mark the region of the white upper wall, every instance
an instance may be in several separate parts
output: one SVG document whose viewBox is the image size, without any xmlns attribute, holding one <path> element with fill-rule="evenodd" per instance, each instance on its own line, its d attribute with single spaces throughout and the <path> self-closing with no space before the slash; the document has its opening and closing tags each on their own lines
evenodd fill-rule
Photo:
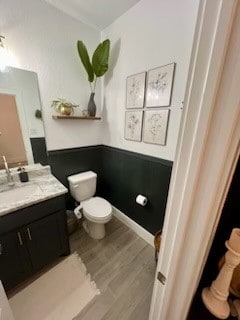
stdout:
<svg viewBox="0 0 240 320">
<path fill-rule="evenodd" d="M 123 0 L 119 1 L 107 0 L 67 0 L 44 0 L 47 2 L 80 21 L 92 26 L 97 29 L 100 30 L 104 29 L 135 4 L 140 0 Z"/>
<path fill-rule="evenodd" d="M 106 87 L 102 90 L 103 110 L 103 121 L 62 120 L 57 121 L 52 119 L 54 110 L 50 108 L 51 101 L 58 97 L 69 99 L 86 109 L 90 93 L 86 75 L 78 56 L 76 48 L 76 42 L 79 38 L 85 42 L 91 54 L 100 40 L 100 32 L 80 22 L 41 0 L 9 0 L 3 4 L 3 0 L 0 0 L 1 5 L 0 16 L 0 34 L 4 35 L 9 49 L 15 59 L 13 66 L 37 72 L 39 81 L 48 150 L 71 148 L 104 143 L 108 145 L 138 152 L 166 159 L 173 160 L 175 152 L 180 121 L 182 112 L 181 108 L 184 95 L 199 0 L 142 0 L 103 31 L 102 38 L 109 37 L 112 43 L 110 64 L 113 69 L 108 71 L 103 82 Z M 133 74 L 166 64 L 176 61 L 176 69 L 169 125 L 166 146 L 161 146 L 128 141 L 124 139 L 124 126 L 126 91 L 126 77 Z M 101 114 L 101 84 L 99 80 L 96 94 L 97 114 Z"/>
<path fill-rule="evenodd" d="M 38 76 L 43 109 L 43 113 L 46 135 L 47 146 L 49 150 L 77 147 L 89 145 L 95 145 L 102 142 L 101 131 L 101 122 L 87 121 L 68 121 L 64 120 L 60 121 L 53 120 L 52 117 L 54 110 L 50 108 L 51 101 L 58 97 L 69 99 L 86 109 L 90 93 L 87 80 L 87 77 L 79 59 L 76 47 L 76 41 L 79 39 L 83 40 L 91 53 L 100 41 L 100 32 L 70 17 L 43 1 L 39 0 L 10 0 L 6 1 L 0 0 L 1 7 L 0 14 L 0 34 L 6 36 L 6 43 L 15 60 L 12 66 L 37 72 Z M 98 83 L 98 91 L 96 99 L 96 103 L 98 107 L 97 113 L 101 113 L 100 106 L 100 83 Z"/>
<path fill-rule="evenodd" d="M 110 65 L 112 69 L 105 75 L 105 88 L 103 112 L 104 124 L 104 144 L 158 157 L 169 160 L 174 160 L 176 146 L 182 110 L 181 109 L 184 96 L 196 21 L 199 0 L 142 0 L 123 15 L 102 32 L 102 37 L 111 39 L 112 48 Z M 126 77 L 131 75 L 167 64 L 176 62 L 176 68 L 171 107 L 166 146 L 162 146 L 137 142 L 128 141 L 124 139 L 124 129 L 126 90 Z"/>
</svg>

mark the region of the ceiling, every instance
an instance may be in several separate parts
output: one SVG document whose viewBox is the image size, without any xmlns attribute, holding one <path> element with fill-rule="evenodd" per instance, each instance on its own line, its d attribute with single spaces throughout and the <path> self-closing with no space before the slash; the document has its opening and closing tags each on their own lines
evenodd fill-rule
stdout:
<svg viewBox="0 0 240 320">
<path fill-rule="evenodd" d="M 105 28 L 109 25 L 124 13 L 138 2 L 141 0 L 67 0 L 44 0 L 48 3 L 52 5 L 67 14 L 99 30 L 103 30 Z"/>
</svg>

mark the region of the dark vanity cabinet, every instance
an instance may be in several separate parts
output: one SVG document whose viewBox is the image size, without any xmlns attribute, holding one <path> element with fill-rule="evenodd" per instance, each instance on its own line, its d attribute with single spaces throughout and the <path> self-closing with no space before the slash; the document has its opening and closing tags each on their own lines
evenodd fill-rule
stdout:
<svg viewBox="0 0 240 320">
<path fill-rule="evenodd" d="M 31 272 L 31 263 L 29 259 L 28 252 L 25 246 L 19 244 L 19 239 L 20 231 L 18 232 L 10 232 L 6 234 L 0 235 L 0 278 L 2 281 L 5 289 L 9 289 L 20 282 L 28 276 Z"/>
<path fill-rule="evenodd" d="M 6 290 L 12 288 L 26 278 L 61 256 L 69 254 L 69 246 L 66 223 L 65 205 L 64 196 L 60 196 L 13 212 L 0 217 L 0 278 Z"/>
</svg>

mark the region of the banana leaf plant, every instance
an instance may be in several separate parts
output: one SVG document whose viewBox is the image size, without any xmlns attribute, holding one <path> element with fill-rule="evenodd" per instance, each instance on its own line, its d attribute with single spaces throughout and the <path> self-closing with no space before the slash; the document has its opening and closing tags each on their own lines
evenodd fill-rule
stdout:
<svg viewBox="0 0 240 320">
<path fill-rule="evenodd" d="M 109 38 L 98 45 L 93 54 L 91 61 L 90 60 L 89 56 L 88 51 L 83 41 L 78 40 L 77 43 L 77 47 L 79 56 L 84 67 L 87 73 L 90 87 L 92 93 L 95 93 L 96 83 L 97 83 L 97 79 L 102 76 L 107 72 L 108 68 L 108 64 L 110 48 L 110 42 Z"/>
</svg>

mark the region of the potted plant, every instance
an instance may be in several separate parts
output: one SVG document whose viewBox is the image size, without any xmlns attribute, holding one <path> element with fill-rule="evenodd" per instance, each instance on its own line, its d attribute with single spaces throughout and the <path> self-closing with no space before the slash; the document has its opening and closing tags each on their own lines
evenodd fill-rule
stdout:
<svg viewBox="0 0 240 320">
<path fill-rule="evenodd" d="M 94 100 L 95 91 L 97 79 L 102 76 L 107 72 L 108 68 L 108 64 L 110 48 L 110 40 L 108 39 L 98 45 L 93 54 L 91 61 L 90 60 L 88 52 L 86 47 L 83 42 L 79 40 L 77 43 L 77 47 L 80 59 L 87 73 L 91 92 L 89 101 L 88 106 L 88 112 L 89 116 L 96 116 L 96 106 Z"/>
<path fill-rule="evenodd" d="M 52 103 L 51 107 L 54 107 L 56 111 L 63 115 L 68 116 L 74 113 L 74 108 L 78 107 L 78 105 L 76 105 L 64 99 L 59 98 L 57 99 L 52 101 Z"/>
</svg>

